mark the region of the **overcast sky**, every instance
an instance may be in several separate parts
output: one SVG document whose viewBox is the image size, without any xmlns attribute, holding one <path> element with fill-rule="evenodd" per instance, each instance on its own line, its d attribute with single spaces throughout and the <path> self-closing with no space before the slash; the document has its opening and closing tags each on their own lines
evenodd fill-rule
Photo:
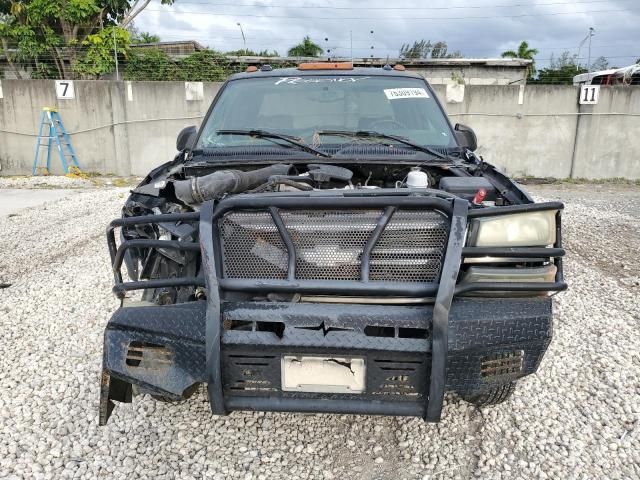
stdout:
<svg viewBox="0 0 640 480">
<path fill-rule="evenodd" d="M 601 56 L 608 57 L 610 65 L 623 66 L 631 64 L 640 56 L 640 0 L 437 0 L 428 1 L 406 0 L 391 1 L 387 0 L 177 0 L 173 6 L 161 6 L 158 0 L 154 0 L 134 22 L 140 30 L 158 34 L 165 41 L 192 39 L 217 50 L 225 51 L 243 48 L 243 42 L 238 22 L 242 24 L 247 48 L 257 51 L 265 48 L 277 50 L 281 55 L 307 35 L 324 48 L 344 57 L 350 57 L 350 31 L 353 37 L 353 53 L 355 57 L 397 57 L 400 45 L 416 40 L 447 41 L 450 51 L 459 50 L 467 57 L 479 58 L 498 57 L 505 49 L 515 49 L 522 39 L 540 51 L 536 59 L 539 66 L 547 64 L 551 55 L 559 56 L 565 49 L 578 54 L 578 46 L 588 33 L 589 26 L 596 30 L 592 40 L 592 59 Z M 586 42 L 579 55 L 586 64 L 587 48 Z"/>
</svg>

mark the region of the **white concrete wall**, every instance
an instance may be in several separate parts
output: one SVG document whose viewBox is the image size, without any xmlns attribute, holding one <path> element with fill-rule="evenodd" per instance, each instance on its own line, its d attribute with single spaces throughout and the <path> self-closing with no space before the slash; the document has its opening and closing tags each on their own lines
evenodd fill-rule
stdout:
<svg viewBox="0 0 640 480">
<path fill-rule="evenodd" d="M 0 175 L 30 174 L 32 166 L 41 111 L 44 106 L 57 107 L 84 171 L 121 175 L 144 175 L 152 168 L 173 158 L 177 133 L 187 125 L 199 125 L 221 83 L 204 83 L 202 99 L 186 101 L 185 82 L 145 82 L 75 81 L 75 100 L 57 100 L 53 81 L 39 80 L 3 80 L 0 102 Z M 52 152 L 52 173 L 61 173 L 62 169 L 56 152 Z"/>
<path fill-rule="evenodd" d="M 477 132 L 480 152 L 487 161 L 500 167 L 510 175 L 564 178 L 640 178 L 640 138 L 637 134 L 640 123 L 640 87 L 602 87 L 598 105 L 578 106 L 578 88 L 570 86 L 537 86 L 459 85 L 451 84 L 433 86 L 453 121 L 467 124 Z M 39 80 L 27 81 L 3 80 L 0 87 L 0 175 L 30 174 L 42 106 L 58 107 L 84 171 L 125 175 L 145 175 L 151 168 L 174 158 L 176 133 L 186 126 L 200 123 L 221 84 L 203 83 L 201 96 L 198 85 L 185 86 L 184 82 L 145 82 L 75 81 L 76 97 L 72 100 L 57 100 L 53 81 Z M 52 158 L 53 173 L 61 173 L 60 162 L 55 154 Z"/>
</svg>

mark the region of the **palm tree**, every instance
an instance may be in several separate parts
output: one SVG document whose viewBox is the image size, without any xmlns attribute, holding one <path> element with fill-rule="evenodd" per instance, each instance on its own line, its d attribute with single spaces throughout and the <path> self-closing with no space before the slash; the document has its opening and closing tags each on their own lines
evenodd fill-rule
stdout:
<svg viewBox="0 0 640 480">
<path fill-rule="evenodd" d="M 531 65 L 527 67 L 527 72 L 528 78 L 532 78 L 535 72 L 535 61 L 534 57 L 538 54 L 538 50 L 534 48 L 529 48 L 528 42 L 522 40 L 517 50 L 518 51 L 508 50 L 504 52 L 500 55 L 504 58 L 517 58 L 521 59 L 532 60 Z"/>
<path fill-rule="evenodd" d="M 309 36 L 305 36 L 301 43 L 293 47 L 288 50 L 288 56 L 293 57 L 315 57 L 320 55 L 323 51 L 323 49 L 312 41 Z"/>
</svg>

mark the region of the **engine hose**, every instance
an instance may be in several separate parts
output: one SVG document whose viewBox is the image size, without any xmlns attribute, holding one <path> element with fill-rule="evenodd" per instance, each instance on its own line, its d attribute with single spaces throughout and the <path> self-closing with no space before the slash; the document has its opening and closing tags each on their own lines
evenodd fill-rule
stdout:
<svg viewBox="0 0 640 480">
<path fill-rule="evenodd" d="M 186 180 L 177 181 L 173 182 L 176 197 L 183 202 L 190 205 L 199 204 L 206 201 L 219 198 L 228 193 L 241 193 L 264 183 L 273 175 L 286 175 L 292 167 L 292 165 L 277 164 L 267 167 L 251 171 L 230 170 L 218 171 L 202 177 L 196 177 Z"/>
<path fill-rule="evenodd" d="M 307 184 L 302 182 L 298 182 L 290 179 L 284 178 L 278 178 L 276 179 L 272 179 L 265 183 L 259 186 L 254 189 L 247 192 L 248 193 L 260 193 L 266 191 L 271 188 L 275 187 L 279 185 L 287 185 L 302 191 L 312 191 L 313 187 Z"/>
</svg>

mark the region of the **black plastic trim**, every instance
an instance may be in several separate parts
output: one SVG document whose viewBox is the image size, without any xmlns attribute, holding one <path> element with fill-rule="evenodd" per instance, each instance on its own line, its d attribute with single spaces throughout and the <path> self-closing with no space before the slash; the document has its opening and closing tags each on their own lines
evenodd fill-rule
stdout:
<svg viewBox="0 0 640 480">
<path fill-rule="evenodd" d="M 471 209 L 468 214 L 468 218 L 484 217 L 488 216 L 503 215 L 514 213 L 524 213 L 536 211 L 555 210 L 562 210 L 565 206 L 560 202 L 545 202 L 543 203 L 538 203 L 515 205 L 479 208 Z"/>
<path fill-rule="evenodd" d="M 142 281 L 126 282 L 115 284 L 112 290 L 119 298 L 122 298 L 124 292 L 145 289 L 190 286 L 205 286 L 205 279 L 197 277 L 183 277 L 179 278 L 154 279 Z"/>
</svg>

